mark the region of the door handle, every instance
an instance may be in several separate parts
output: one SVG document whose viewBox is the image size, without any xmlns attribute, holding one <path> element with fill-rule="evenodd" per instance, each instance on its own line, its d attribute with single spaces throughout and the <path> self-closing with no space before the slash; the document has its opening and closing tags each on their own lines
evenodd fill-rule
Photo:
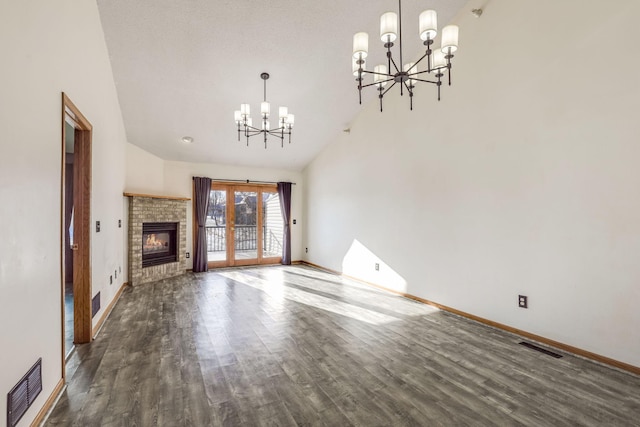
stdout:
<svg viewBox="0 0 640 427">
<path fill-rule="evenodd" d="M 71 246 L 71 250 L 76 251 L 79 249 L 78 244 L 74 244 Z"/>
</svg>

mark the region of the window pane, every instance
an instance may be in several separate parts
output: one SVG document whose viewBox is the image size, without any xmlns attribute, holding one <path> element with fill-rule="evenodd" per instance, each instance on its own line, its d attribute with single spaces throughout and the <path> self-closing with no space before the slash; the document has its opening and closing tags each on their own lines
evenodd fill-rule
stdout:
<svg viewBox="0 0 640 427">
<path fill-rule="evenodd" d="M 226 254 L 226 191 L 222 190 L 211 190 L 210 195 L 209 206 L 207 215 L 206 228 L 207 241 L 208 261 L 225 261 L 227 257 Z"/>
<path fill-rule="evenodd" d="M 263 192 L 263 257 L 282 257 L 282 251 L 283 227 L 283 222 L 280 205 L 279 197 L 277 192 Z"/>
<path fill-rule="evenodd" d="M 235 191 L 235 229 L 234 233 L 235 243 L 235 260 L 252 259 L 257 259 L 257 192 L 247 192 Z"/>
</svg>

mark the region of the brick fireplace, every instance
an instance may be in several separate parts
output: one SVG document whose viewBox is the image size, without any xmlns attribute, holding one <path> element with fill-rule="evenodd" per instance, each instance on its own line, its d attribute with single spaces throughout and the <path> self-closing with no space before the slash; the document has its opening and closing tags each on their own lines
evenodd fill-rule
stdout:
<svg viewBox="0 0 640 427">
<path fill-rule="evenodd" d="M 128 261 L 130 285 L 138 285 L 184 274 L 186 270 L 185 254 L 186 250 L 186 233 L 187 201 L 191 199 L 124 193 L 130 198 L 129 211 Z M 143 264 L 143 255 L 145 259 Z"/>
</svg>

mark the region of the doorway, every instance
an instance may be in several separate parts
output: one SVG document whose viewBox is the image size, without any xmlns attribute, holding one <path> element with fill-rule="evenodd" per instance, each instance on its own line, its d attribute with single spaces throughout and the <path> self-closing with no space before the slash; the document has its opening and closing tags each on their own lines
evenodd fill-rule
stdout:
<svg viewBox="0 0 640 427">
<path fill-rule="evenodd" d="M 282 243 L 284 226 L 277 189 L 276 185 L 247 185 L 237 184 L 233 185 L 213 182 L 211 190 L 206 225 L 208 260 L 209 268 L 280 263 L 282 258 Z"/>
<path fill-rule="evenodd" d="M 63 173 L 64 179 L 64 206 L 63 210 L 64 214 L 63 236 L 64 242 L 64 280 L 63 284 L 64 306 L 64 352 L 65 358 L 69 356 L 74 347 L 74 324 L 73 271 L 73 253 L 72 249 L 74 242 L 73 229 L 73 198 L 74 178 L 73 174 L 74 158 L 74 146 L 75 134 L 73 125 L 66 120 L 63 125 L 65 130 L 65 134 L 64 169 Z"/>
<path fill-rule="evenodd" d="M 90 233 L 91 167 L 91 147 L 92 125 L 63 92 L 62 97 L 62 190 L 61 204 L 62 220 L 62 239 L 63 247 L 61 260 L 62 282 L 62 307 L 63 373 L 66 358 L 72 351 L 74 344 L 91 342 L 92 323 L 91 300 Z"/>
</svg>

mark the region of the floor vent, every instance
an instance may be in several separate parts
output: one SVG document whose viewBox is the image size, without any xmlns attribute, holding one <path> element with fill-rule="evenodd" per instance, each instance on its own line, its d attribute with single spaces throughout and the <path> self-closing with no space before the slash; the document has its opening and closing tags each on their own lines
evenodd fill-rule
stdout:
<svg viewBox="0 0 640 427">
<path fill-rule="evenodd" d="M 549 350 L 528 342 L 523 341 L 519 343 L 519 344 L 529 348 L 545 354 L 555 358 L 562 358 L 563 356 L 559 354 Z"/>
<path fill-rule="evenodd" d="M 41 366 L 42 358 L 40 358 L 13 388 L 8 394 L 7 399 L 7 425 L 11 427 L 15 426 L 26 412 L 36 398 L 42 390 L 42 383 Z"/>
</svg>

